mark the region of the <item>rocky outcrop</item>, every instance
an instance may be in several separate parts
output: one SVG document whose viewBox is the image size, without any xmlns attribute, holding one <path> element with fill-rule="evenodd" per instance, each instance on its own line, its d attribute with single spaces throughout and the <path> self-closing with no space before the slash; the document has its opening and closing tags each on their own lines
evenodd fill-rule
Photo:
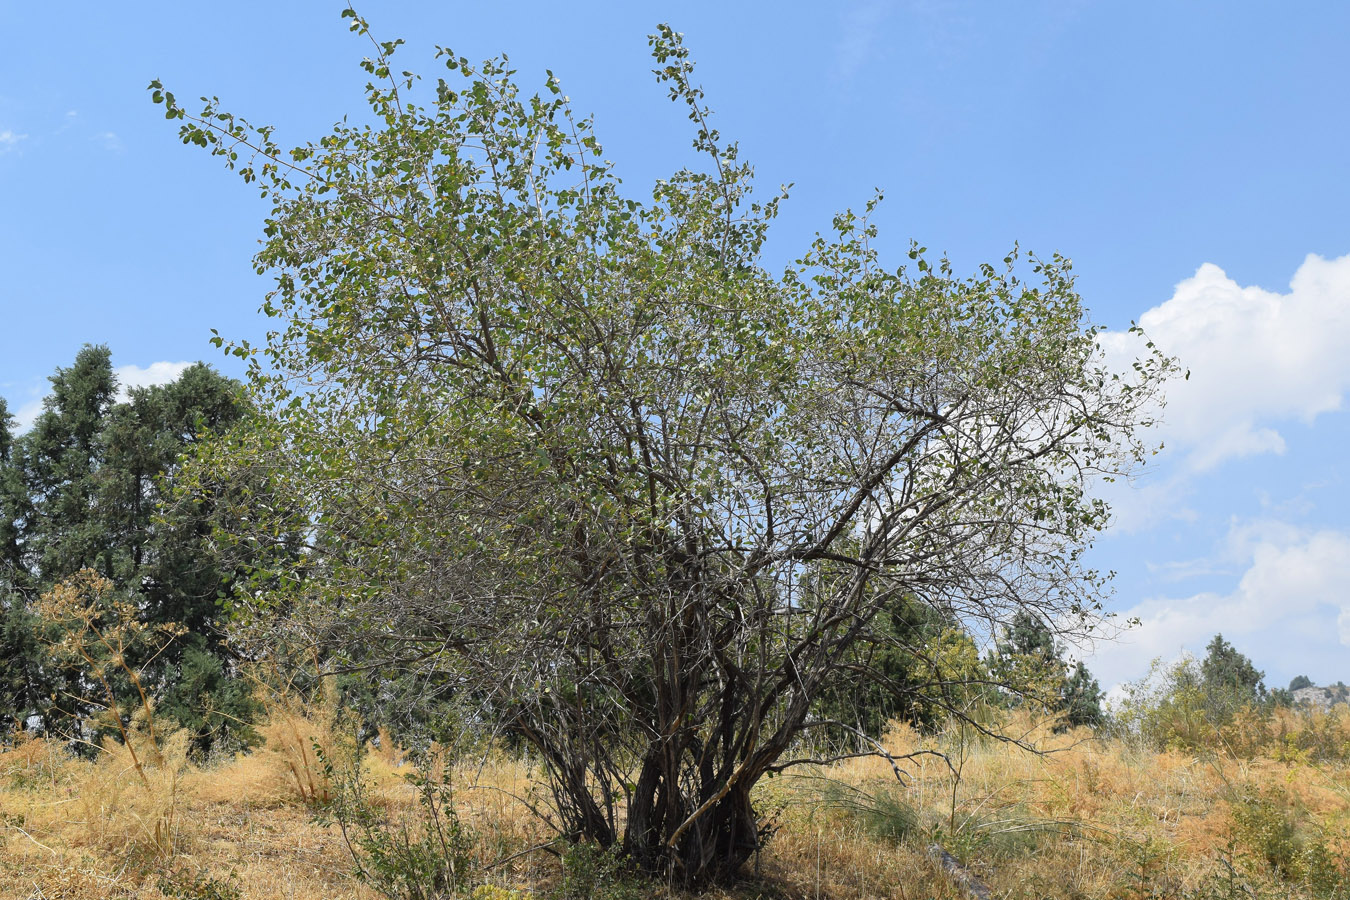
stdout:
<svg viewBox="0 0 1350 900">
<path fill-rule="evenodd" d="M 1328 710 L 1337 703 L 1343 703 L 1347 701 L 1345 686 L 1340 684 L 1330 687 L 1312 686 L 1302 687 L 1291 691 L 1295 704 L 1324 711 Z"/>
</svg>

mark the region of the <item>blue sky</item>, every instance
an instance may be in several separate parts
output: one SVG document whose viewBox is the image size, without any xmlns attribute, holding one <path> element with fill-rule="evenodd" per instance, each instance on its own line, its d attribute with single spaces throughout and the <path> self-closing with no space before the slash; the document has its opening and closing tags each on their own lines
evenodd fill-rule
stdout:
<svg viewBox="0 0 1350 900">
<path fill-rule="evenodd" d="M 635 193 L 689 160 L 687 123 L 650 75 L 645 36 L 662 20 L 684 32 L 720 127 L 756 165 L 762 189 L 796 183 L 768 253 L 777 262 L 794 256 L 834 212 L 883 188 L 882 249 L 897 258 L 910 239 L 951 255 L 960 271 L 1003 257 L 1010 245 L 1071 256 L 1095 320 L 1119 331 L 1136 319 L 1193 373 L 1171 393 L 1164 451 L 1130 489 L 1113 492 L 1120 523 L 1093 551 L 1096 565 L 1119 572 L 1110 607 L 1145 623 L 1121 642 L 1097 646 L 1089 662 L 1107 686 L 1142 674 L 1152 656 L 1199 650 L 1219 630 L 1280 684 L 1301 673 L 1320 683 L 1350 678 L 1350 494 L 1342 463 L 1350 434 L 1343 398 L 1350 385 L 1350 59 L 1350 4 L 987 2 L 593 4 L 371 3 L 361 7 L 383 38 L 404 37 L 403 64 L 430 74 L 433 43 L 476 58 L 507 50 L 527 85 L 552 68 L 580 110 L 593 112 L 607 153 Z M 255 193 L 179 142 L 143 88 L 157 77 L 183 98 L 216 93 L 230 110 L 279 126 L 283 143 L 315 138 L 344 113 L 360 114 L 363 47 L 338 18 L 342 3 L 0 3 L 0 394 L 30 418 L 52 372 L 87 342 L 108 343 L 127 384 L 169 379 L 184 361 L 206 358 L 238 374 L 206 344 L 210 329 L 256 339 L 263 327 L 255 311 L 268 284 L 250 266 L 264 209 Z"/>
</svg>

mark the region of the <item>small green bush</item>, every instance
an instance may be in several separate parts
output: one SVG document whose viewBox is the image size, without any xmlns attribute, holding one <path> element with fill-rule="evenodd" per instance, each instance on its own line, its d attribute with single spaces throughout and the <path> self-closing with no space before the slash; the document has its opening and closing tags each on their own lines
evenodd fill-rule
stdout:
<svg viewBox="0 0 1350 900">
<path fill-rule="evenodd" d="M 1258 883 L 1254 883 L 1247 875 L 1239 871 L 1235 861 L 1237 853 L 1236 843 L 1230 841 L 1228 847 L 1219 853 L 1216 866 L 1195 887 L 1184 894 L 1184 900 L 1261 900 L 1269 895 L 1262 892 Z"/>
<path fill-rule="evenodd" d="M 626 870 L 618 856 L 612 849 L 606 849 L 589 842 L 578 842 L 570 847 L 562 857 L 562 878 L 552 893 L 553 900 L 644 900 L 652 895 L 649 884 Z"/>
<path fill-rule="evenodd" d="M 828 807 L 844 811 L 857 820 L 867 832 L 875 837 L 899 844 L 921 832 L 920 813 L 904 796 L 900 786 L 884 782 L 870 790 L 831 780 L 822 791 L 822 801 Z"/>
<path fill-rule="evenodd" d="M 1301 831 L 1294 811 L 1279 803 L 1274 795 L 1246 792 L 1231 802 L 1236 840 L 1276 878 L 1284 883 L 1301 885 L 1309 895 L 1326 900 L 1343 900 L 1350 897 L 1350 878 L 1348 861 L 1329 848 L 1323 836 Z"/>
<path fill-rule="evenodd" d="M 236 875 L 233 872 L 223 878 L 212 877 L 204 868 L 193 871 L 181 868 L 162 873 L 156 885 L 161 893 L 174 900 L 242 900 L 243 894 Z"/>
<path fill-rule="evenodd" d="M 1269 797 L 1248 793 L 1232 801 L 1232 813 L 1239 841 L 1278 877 L 1291 880 L 1298 877 L 1300 848 L 1292 816 Z"/>
<path fill-rule="evenodd" d="M 395 820 L 371 802 L 358 765 L 339 773 L 324 759 L 325 774 L 335 787 L 334 798 L 321 818 L 337 822 L 352 855 L 358 878 L 392 900 L 437 900 L 467 891 L 473 885 L 475 834 L 460 821 L 453 807 L 452 783 L 447 772 L 435 779 L 426 766 L 408 778 L 416 792 L 421 813 L 412 820 Z M 316 751 L 322 760 L 322 751 L 316 746 Z"/>
</svg>

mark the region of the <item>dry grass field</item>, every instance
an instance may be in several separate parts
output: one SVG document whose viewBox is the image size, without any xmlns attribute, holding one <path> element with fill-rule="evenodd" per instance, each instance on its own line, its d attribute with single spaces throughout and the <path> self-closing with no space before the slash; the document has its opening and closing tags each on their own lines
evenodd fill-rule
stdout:
<svg viewBox="0 0 1350 900">
<path fill-rule="evenodd" d="M 1306 734 L 1350 748 L 1350 713 L 1331 714 L 1277 712 L 1261 719 L 1263 753 L 1153 751 L 1136 740 L 1098 738 L 1085 731 L 1061 734 L 1014 719 L 1004 726 L 1040 745 L 1039 755 L 956 728 L 927 738 L 899 726 L 885 740 L 896 755 L 932 748 L 947 756 L 914 756 L 901 784 L 885 759 L 859 759 L 768 780 L 761 786 L 760 807 L 775 831 L 745 884 L 716 895 L 722 898 L 957 898 L 963 890 L 926 855 L 934 840 L 954 854 L 1000 898 L 1099 898 L 1346 897 L 1343 863 L 1350 848 L 1350 776 L 1345 763 L 1311 751 Z M 315 740 L 331 759 L 342 754 L 330 716 L 320 710 L 273 712 L 261 749 L 229 758 L 189 761 L 182 736 L 139 745 L 140 772 L 126 747 L 111 744 L 93 760 L 73 758 L 55 743 L 19 737 L 0 753 L 0 898 L 156 898 L 324 900 L 381 896 L 357 878 L 343 834 L 322 813 L 334 790 L 313 750 Z M 548 841 L 550 832 L 524 806 L 534 799 L 529 762 L 497 752 L 462 760 L 449 769 L 454 806 L 472 835 L 473 885 L 465 893 L 478 898 L 669 895 L 677 892 L 648 885 L 575 881 L 552 853 L 527 849 Z M 386 740 L 384 749 L 369 748 L 359 763 L 370 806 L 398 824 L 419 815 L 408 766 Z"/>
</svg>

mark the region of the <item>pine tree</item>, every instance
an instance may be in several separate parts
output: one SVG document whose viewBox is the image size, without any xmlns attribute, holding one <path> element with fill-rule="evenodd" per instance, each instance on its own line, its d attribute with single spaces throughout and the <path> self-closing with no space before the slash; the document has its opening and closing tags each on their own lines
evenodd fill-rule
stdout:
<svg viewBox="0 0 1350 900">
<path fill-rule="evenodd" d="M 6 401 L 0 397 L 0 586 L 12 587 L 26 580 L 23 570 L 19 529 L 24 518 L 27 505 L 27 496 L 24 490 L 22 476 L 15 464 L 14 457 L 15 437 L 13 433 L 14 417 L 10 414 Z"/>
<path fill-rule="evenodd" d="M 32 501 L 32 515 L 23 528 L 22 538 L 30 566 L 43 582 L 50 585 L 86 567 L 113 578 L 111 553 L 112 537 L 91 514 L 95 507 L 96 477 L 103 458 L 101 435 L 117 389 L 107 346 L 84 346 L 70 368 L 60 369 L 51 377 L 52 391 L 31 431 L 19 443 L 18 452 L 28 494 Z"/>
<path fill-rule="evenodd" d="M 42 642 L 56 642 L 59 629 L 32 616 L 33 604 L 56 585 L 89 568 L 110 581 L 114 593 L 135 608 L 143 627 L 172 627 L 177 637 L 165 646 L 129 651 L 129 660 L 159 701 L 161 714 L 195 730 L 202 747 L 254 712 L 246 690 L 237 681 L 220 626 L 220 602 L 237 573 L 212 551 L 212 530 L 219 526 L 214 505 L 203 497 L 181 498 L 174 491 L 182 454 L 204 436 L 229 428 L 248 411 L 240 385 L 200 363 L 189 368 L 172 384 L 135 389 L 120 403 L 108 348 L 86 345 L 69 368 L 57 369 L 43 412 L 27 434 L 14 438 L 7 410 L 0 406 L 0 594 L 0 723 L 20 721 L 39 712 L 44 729 L 86 738 L 104 702 L 86 697 L 89 680 L 75 659 L 43 660 Z"/>
<path fill-rule="evenodd" d="M 879 738 L 892 720 L 902 721 L 925 730 L 940 722 L 947 712 L 916 688 L 942 680 L 932 665 L 933 647 L 946 630 L 956 627 L 952 617 L 902 595 L 895 599 L 877 618 L 868 640 L 862 642 L 857 651 L 857 667 L 822 692 L 815 706 L 819 719 L 839 722 L 872 738 Z M 850 735 L 833 728 L 832 738 L 847 740 Z M 870 678 L 858 673 L 882 672 L 884 679 Z M 907 693 L 895 690 L 895 686 L 913 686 L 917 689 Z"/>
<path fill-rule="evenodd" d="M 40 708 L 41 696 L 40 650 L 35 639 L 34 621 L 28 611 L 24 588 L 31 581 L 23 565 L 20 527 L 27 515 L 28 502 L 21 475 L 15 464 L 14 449 L 13 418 L 4 399 L 0 397 L 0 729 L 8 729 L 22 724 Z"/>
<path fill-rule="evenodd" d="M 1099 726 L 1106 718 L 1101 706 L 1103 694 L 1097 681 L 1081 660 L 1070 664 L 1056 644 L 1051 628 L 1039 617 L 1027 611 L 1018 611 L 997 644 L 989 662 L 991 669 L 1001 673 L 1008 683 L 1027 685 L 1032 689 L 1025 695 L 1013 696 L 1014 705 L 1029 697 L 1049 710 L 1061 714 L 1062 727 Z"/>
<path fill-rule="evenodd" d="M 1098 682 L 1091 674 L 1082 662 L 1077 661 L 1061 687 L 1061 708 L 1064 714 L 1065 723 L 1069 726 L 1084 726 L 1095 727 L 1101 725 L 1105 719 L 1105 714 L 1101 706 L 1103 695 Z"/>
<path fill-rule="evenodd" d="M 1264 673 L 1256 668 L 1250 659 L 1227 642 L 1220 634 L 1216 634 L 1206 648 L 1207 654 L 1201 663 L 1201 673 L 1206 693 L 1232 695 L 1237 701 L 1256 702 L 1264 699 L 1266 691 L 1263 681 Z"/>
</svg>

